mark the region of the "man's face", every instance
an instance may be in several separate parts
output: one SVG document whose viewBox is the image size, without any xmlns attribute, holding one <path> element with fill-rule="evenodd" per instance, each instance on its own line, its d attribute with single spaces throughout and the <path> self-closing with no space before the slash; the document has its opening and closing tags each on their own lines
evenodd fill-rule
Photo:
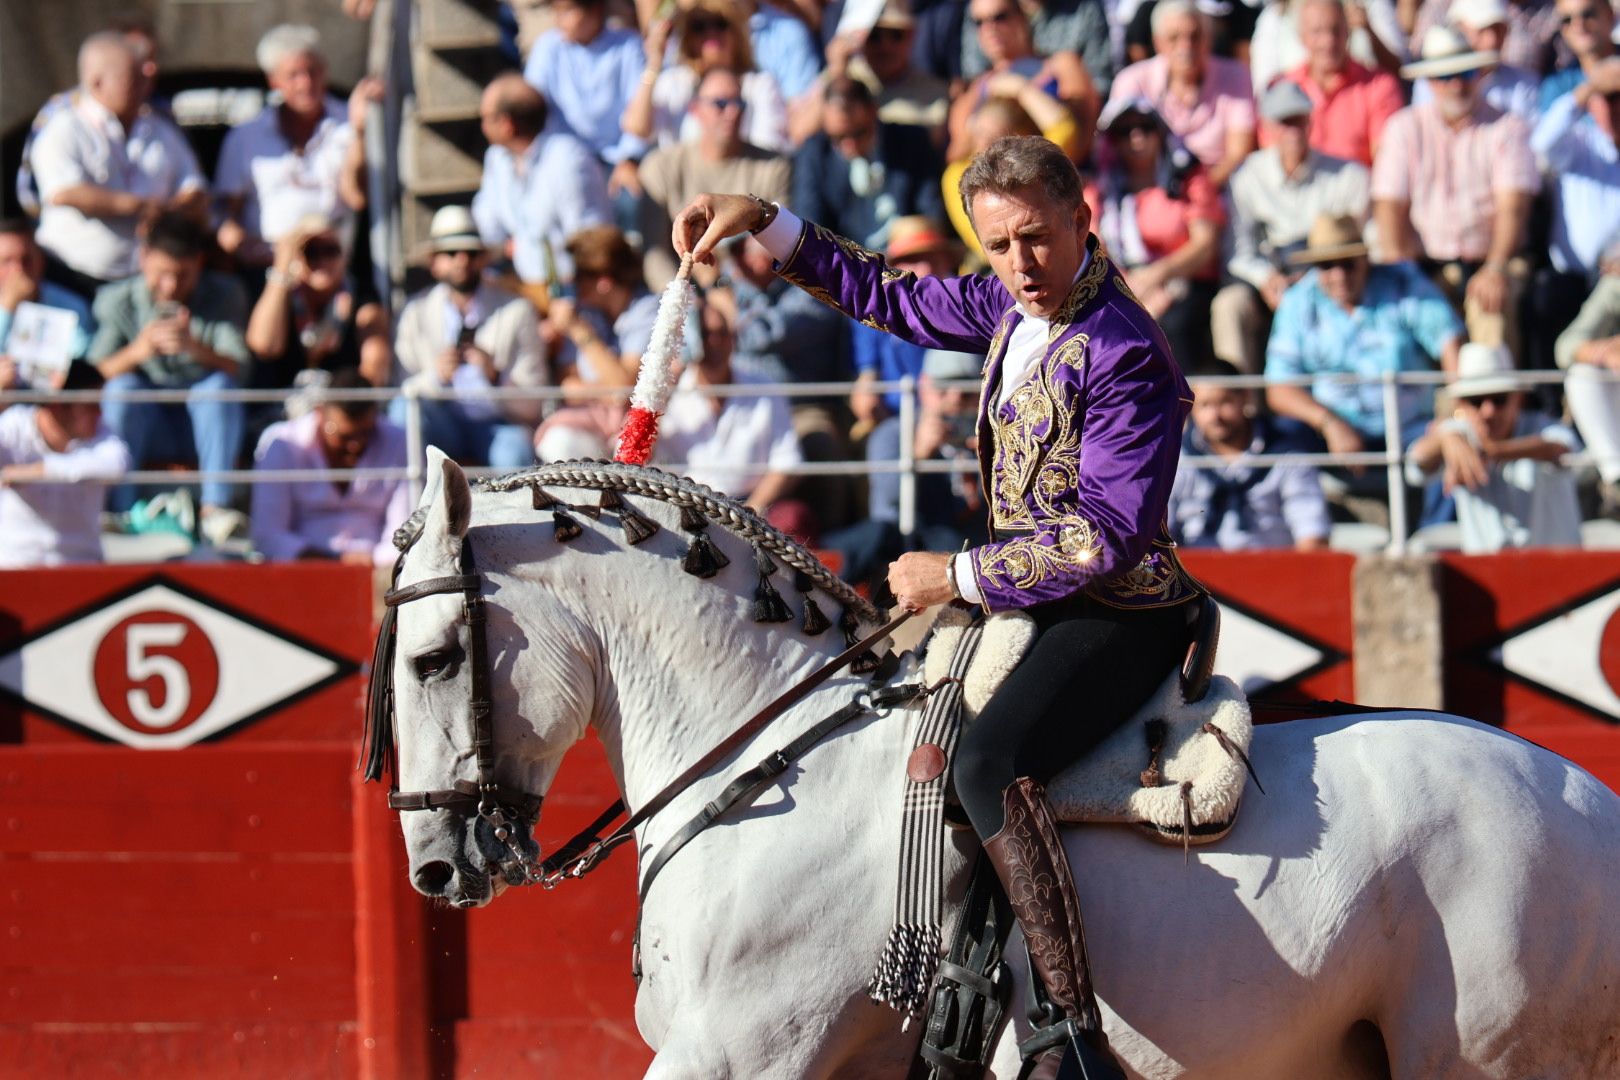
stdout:
<svg viewBox="0 0 1620 1080">
<path fill-rule="evenodd" d="M 470 293 L 476 291 L 482 276 L 487 260 L 485 253 L 478 251 L 446 251 L 434 253 L 430 263 L 430 270 L 435 280 L 463 293 Z"/>
<path fill-rule="evenodd" d="M 556 0 L 552 5 L 555 26 L 566 40 L 575 44 L 589 44 L 601 31 L 605 23 L 601 6 L 578 3 L 574 0 Z"/>
<path fill-rule="evenodd" d="M 313 116 L 322 113 L 327 88 L 325 65 L 319 56 L 308 51 L 284 56 L 268 76 L 269 86 L 281 94 L 289 111 L 300 116 Z"/>
<path fill-rule="evenodd" d="M 1476 28 L 1465 25 L 1458 26 L 1473 51 L 1481 51 L 1500 52 L 1508 32 L 1507 23 L 1496 23 L 1483 27 Z"/>
<path fill-rule="evenodd" d="M 1516 427 L 1522 406 L 1523 394 L 1515 390 L 1501 393 L 1456 399 L 1456 407 L 1463 417 L 1481 425 L 1491 440 L 1500 441 L 1511 438 Z"/>
<path fill-rule="evenodd" d="M 918 385 L 919 398 L 923 408 L 946 417 L 976 417 L 978 400 L 977 387 L 969 388 L 951 384 L 959 380 L 949 380 L 942 386 L 926 373 L 921 376 Z"/>
<path fill-rule="evenodd" d="M 1577 57 L 1605 56 L 1612 52 L 1610 38 L 1614 23 L 1614 13 L 1607 0 L 1557 0 L 1556 6 L 1562 37 Z"/>
<path fill-rule="evenodd" d="M 1250 441 L 1251 423 L 1249 413 L 1249 391 L 1225 386 L 1205 385 L 1197 389 L 1191 415 L 1196 428 L 1208 444 L 1243 445 Z"/>
<path fill-rule="evenodd" d="M 730 72 L 716 72 L 703 79 L 691 105 L 704 139 L 714 145 L 730 146 L 739 139 L 745 110 L 740 81 Z"/>
<path fill-rule="evenodd" d="M 1348 58 L 1349 28 L 1342 8 L 1338 4 L 1318 3 L 1306 3 L 1298 17 L 1298 33 L 1312 66 L 1322 71 L 1335 72 L 1343 70 Z"/>
<path fill-rule="evenodd" d="M 868 34 L 862 51 L 874 73 L 886 84 L 900 80 L 909 68 L 913 31 L 907 28 L 875 26 Z"/>
<path fill-rule="evenodd" d="M 115 115 L 125 115 L 135 112 L 144 101 L 142 92 L 143 82 L 138 61 L 132 56 L 116 54 L 107 56 L 105 64 L 96 78 L 94 87 L 96 99 Z"/>
<path fill-rule="evenodd" d="M 155 90 L 159 71 L 159 46 L 157 40 L 142 30 L 135 29 L 126 32 L 124 36 L 126 41 L 135 52 L 138 59 L 138 72 L 139 76 L 138 93 L 143 101 L 148 100 Z"/>
<path fill-rule="evenodd" d="M 27 278 L 37 284 L 43 277 L 45 259 L 39 246 L 26 236 L 10 234 L 0 235 L 0 285 L 19 278 Z"/>
<path fill-rule="evenodd" d="M 700 312 L 700 322 L 702 338 L 702 362 L 705 367 L 718 368 L 730 363 L 734 340 L 730 324 L 725 314 L 713 305 L 705 305 Z"/>
<path fill-rule="evenodd" d="M 1303 158 L 1309 149 L 1309 115 L 1270 123 L 1272 138 L 1280 153 L 1288 157 Z"/>
<path fill-rule="evenodd" d="M 824 131 L 841 155 L 847 159 L 863 156 L 871 150 L 877 122 L 876 108 L 866 102 L 841 96 L 828 97 L 824 111 Z"/>
<path fill-rule="evenodd" d="M 975 230 L 995 275 L 1028 313 L 1049 319 L 1062 307 L 1081 265 L 1091 217 L 1083 202 L 1070 211 L 1060 206 L 1038 187 L 1028 187 L 1009 193 L 984 192 L 975 196 L 971 209 Z"/>
<path fill-rule="evenodd" d="M 1359 305 L 1364 294 L 1369 268 L 1368 258 L 1364 255 L 1322 262 L 1317 265 L 1318 279 L 1325 295 L 1341 307 L 1348 309 Z"/>
<path fill-rule="evenodd" d="M 1447 118 L 1455 120 L 1467 115 L 1475 104 L 1481 71 L 1476 70 L 1446 76 L 1430 77 L 1430 83 L 1437 105 Z"/>
<path fill-rule="evenodd" d="M 1028 54 L 1031 46 L 1028 22 L 1015 0 L 970 0 L 968 15 L 976 29 L 978 43 L 993 65 L 1020 58 Z"/>
<path fill-rule="evenodd" d="M 1163 151 L 1163 134 L 1157 122 L 1150 116 L 1144 116 L 1133 112 L 1117 120 L 1109 130 L 1108 137 L 1110 145 L 1122 162 L 1128 166 L 1143 168 L 1156 168 Z"/>
<path fill-rule="evenodd" d="M 503 145 L 512 135 L 512 128 L 510 120 L 500 107 L 497 87 L 493 86 L 485 90 L 480 99 L 479 116 L 481 133 L 486 142 L 492 146 Z"/>
<path fill-rule="evenodd" d="M 158 303 L 186 303 L 194 290 L 203 268 L 203 256 L 198 255 L 181 258 L 159 250 L 142 248 L 139 259 L 141 272 L 154 301 Z"/>
<path fill-rule="evenodd" d="M 333 468 L 353 468 L 369 446 L 377 430 L 378 414 L 375 408 L 364 411 L 357 417 L 350 417 L 340 406 L 326 405 L 321 408 L 319 435 L 322 448 L 328 462 Z"/>
<path fill-rule="evenodd" d="M 71 441 L 86 441 L 94 438 L 99 427 L 101 416 L 101 405 L 95 402 L 82 401 L 70 403 L 52 404 L 45 406 L 51 417 L 62 429 Z"/>
<path fill-rule="evenodd" d="M 1207 55 L 1206 35 L 1202 18 L 1196 14 L 1182 14 L 1165 20 L 1159 32 L 1154 36 L 1155 52 L 1166 57 L 1171 71 L 1180 74 L 1201 76 Z"/>
</svg>

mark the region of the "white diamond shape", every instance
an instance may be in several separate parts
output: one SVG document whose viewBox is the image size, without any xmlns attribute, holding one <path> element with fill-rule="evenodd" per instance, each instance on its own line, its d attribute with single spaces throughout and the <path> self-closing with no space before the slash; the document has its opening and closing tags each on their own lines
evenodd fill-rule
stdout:
<svg viewBox="0 0 1620 1080">
<path fill-rule="evenodd" d="M 0 684 L 34 706 L 133 747 L 154 749 L 182 747 L 193 744 L 329 678 L 339 670 L 337 663 L 159 583 L 93 612 L 0 657 Z M 127 617 L 151 612 L 180 614 L 204 632 L 219 662 L 218 687 L 210 704 L 190 723 L 176 730 L 137 731 L 116 719 L 102 703 L 92 674 L 97 651 L 107 634 Z"/>
<path fill-rule="evenodd" d="M 1534 684 L 1565 695 L 1611 717 L 1620 719 L 1620 699 L 1602 671 L 1600 657 L 1601 642 L 1608 622 L 1620 605 L 1620 589 L 1600 596 L 1567 613 L 1558 616 L 1513 636 L 1491 652 L 1491 657 L 1506 670 Z"/>
<path fill-rule="evenodd" d="M 1216 672 L 1233 680 L 1248 694 L 1291 679 L 1320 663 L 1325 657 L 1322 651 L 1307 643 L 1225 604 L 1221 604 L 1221 632 L 1215 668 Z"/>
</svg>

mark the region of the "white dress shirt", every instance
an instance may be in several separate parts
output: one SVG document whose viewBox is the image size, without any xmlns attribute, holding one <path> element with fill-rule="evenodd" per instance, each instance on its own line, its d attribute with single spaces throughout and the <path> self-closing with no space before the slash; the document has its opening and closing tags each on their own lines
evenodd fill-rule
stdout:
<svg viewBox="0 0 1620 1080">
<path fill-rule="evenodd" d="M 143 108 L 128 133 L 109 110 L 82 91 L 76 95 L 72 108 L 60 110 L 43 126 L 34 142 L 29 161 L 39 189 L 42 208 L 37 237 L 40 244 L 72 269 L 104 281 L 130 276 L 136 270 L 136 217 L 104 218 L 88 216 L 76 209 L 54 204 L 54 197 L 61 191 L 83 184 L 164 200 L 207 185 L 195 156 L 178 127 L 149 108 Z"/>
<path fill-rule="evenodd" d="M 268 106 L 255 117 L 231 129 L 225 137 L 217 164 L 214 191 L 221 198 L 244 198 L 240 223 L 248 233 L 273 244 L 307 214 L 321 217 L 339 227 L 348 221 L 351 212 L 339 193 L 339 182 L 345 157 L 354 139 L 345 104 L 331 95 L 325 100 L 325 114 L 301 151 L 292 147 L 281 131 L 278 105 Z"/>
<path fill-rule="evenodd" d="M 18 404 L 0 412 L 0 466 L 43 462 L 46 477 L 52 482 L 0 486 L 0 568 L 9 569 L 101 561 L 100 513 L 105 497 L 105 485 L 126 473 L 132 464 L 127 446 L 102 423 L 93 439 L 71 443 L 64 452 L 51 451 L 40 432 L 37 417 L 40 406 Z"/>
<path fill-rule="evenodd" d="M 565 247 L 567 239 L 585 226 L 612 223 L 604 170 L 586 145 L 569 133 L 546 133 L 534 139 L 520 156 L 494 145 L 486 151 L 481 184 L 471 206 L 482 240 L 496 248 L 512 241 L 512 264 L 520 280 L 531 283 L 572 280 L 573 268 Z M 548 247 L 552 266 L 547 266 Z"/>
<path fill-rule="evenodd" d="M 767 473 L 792 468 L 802 462 L 802 454 L 785 399 L 773 396 L 736 396 L 717 399 L 694 391 L 696 371 L 689 367 L 682 375 L 662 419 L 656 452 L 659 462 L 686 462 L 685 475 L 736 499 L 746 499 Z M 738 385 L 767 381 L 763 377 L 734 368 L 731 382 Z"/>
</svg>

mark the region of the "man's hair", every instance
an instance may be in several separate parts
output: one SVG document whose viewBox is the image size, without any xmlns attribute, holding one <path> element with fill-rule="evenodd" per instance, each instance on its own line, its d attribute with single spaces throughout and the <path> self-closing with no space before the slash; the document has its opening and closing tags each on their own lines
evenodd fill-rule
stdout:
<svg viewBox="0 0 1620 1080">
<path fill-rule="evenodd" d="M 1203 364 L 1204 369 L 1201 374 L 1220 377 L 1235 377 L 1242 374 L 1236 366 L 1227 359 L 1215 358 Z M 1231 389 L 1245 390 L 1246 388 L 1225 387 Z"/>
<path fill-rule="evenodd" d="M 1150 33 L 1155 38 L 1161 33 L 1165 23 L 1174 17 L 1189 16 L 1201 20 L 1201 13 L 1191 0 L 1159 0 L 1150 14 Z"/>
<path fill-rule="evenodd" d="M 631 289 L 643 284 L 642 260 L 621 230 L 611 225 L 590 226 L 573 234 L 566 243 L 566 248 L 574 264 L 576 278 L 583 276 L 609 276 L 617 283 Z"/>
<path fill-rule="evenodd" d="M 823 92 L 824 99 L 842 98 L 845 102 L 875 108 L 877 103 L 870 86 L 861 80 L 848 75 L 828 80 Z"/>
<path fill-rule="evenodd" d="M 960 179 L 960 192 L 964 208 L 972 221 L 972 200 L 984 193 L 1007 195 L 1028 187 L 1037 187 L 1065 212 L 1071 212 L 1082 204 L 1083 194 L 1080 177 L 1072 161 L 1052 142 L 1040 136 L 1005 136 L 995 141 L 974 159 Z"/>
<path fill-rule="evenodd" d="M 120 32 L 109 30 L 104 30 L 88 35 L 81 44 L 77 54 L 77 71 L 80 84 L 87 87 L 93 76 L 99 73 L 107 57 L 121 53 L 128 57 L 132 66 L 139 63 L 140 59 L 133 47 Z"/>
<path fill-rule="evenodd" d="M 79 358 L 70 363 L 62 384 L 58 389 L 65 391 L 101 390 L 105 385 L 106 379 L 95 365 Z"/>
<path fill-rule="evenodd" d="M 19 236 L 30 242 L 34 241 L 36 229 L 35 223 L 28 217 L 15 217 L 0 219 L 0 236 Z"/>
<path fill-rule="evenodd" d="M 519 71 L 507 71 L 496 76 L 489 85 L 494 90 L 493 103 L 498 112 L 509 119 L 518 135 L 531 138 L 538 135 L 544 129 L 549 113 L 547 103 L 540 91 L 527 82 Z"/>
<path fill-rule="evenodd" d="M 206 254 L 210 245 L 210 235 L 191 214 L 183 211 L 170 210 L 160 213 L 152 220 L 143 239 L 143 245 L 148 250 L 162 253 L 178 259 L 200 258 Z"/>
<path fill-rule="evenodd" d="M 1298 5 L 1297 12 L 1302 12 L 1307 6 L 1322 6 L 1338 11 L 1342 19 L 1344 16 L 1344 0 L 1302 0 Z"/>
<path fill-rule="evenodd" d="M 732 77 L 741 87 L 742 77 L 740 72 L 726 65 L 716 65 L 705 70 L 698 80 L 694 90 L 694 97 L 696 97 L 697 91 L 701 91 L 703 85 L 713 76 L 722 75 Z"/>
<path fill-rule="evenodd" d="M 303 24 L 281 24 L 268 31 L 260 39 L 255 50 L 255 60 L 263 73 L 268 77 L 283 60 L 292 55 L 309 53 L 324 61 L 324 55 L 321 50 L 321 36 L 314 27 Z"/>
<path fill-rule="evenodd" d="M 377 412 L 380 406 L 377 400 L 331 400 L 348 391 L 374 389 L 373 384 L 363 376 L 357 367 L 350 366 L 337 369 L 332 375 L 329 383 L 323 392 L 323 407 L 336 409 L 351 420 L 357 420 Z"/>
</svg>

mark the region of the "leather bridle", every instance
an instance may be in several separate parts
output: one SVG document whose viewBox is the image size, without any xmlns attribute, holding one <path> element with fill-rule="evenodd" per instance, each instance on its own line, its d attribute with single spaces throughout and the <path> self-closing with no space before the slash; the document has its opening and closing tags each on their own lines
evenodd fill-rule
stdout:
<svg viewBox="0 0 1620 1080">
<path fill-rule="evenodd" d="M 503 786 L 495 778 L 495 752 L 488 676 L 485 604 L 471 544 L 462 543 L 459 573 L 391 589 L 384 597 L 385 611 L 374 650 L 359 768 L 368 782 L 392 774 L 388 805 L 398 811 L 445 809 L 474 813 L 488 823 L 507 854 L 497 865 L 509 885 L 539 884 L 548 889 L 567 879 L 582 877 L 686 789 L 843 668 L 870 655 L 871 649 L 912 616 L 906 611 L 859 640 L 765 706 L 676 777 L 633 814 L 618 799 L 542 863 L 530 852 L 519 832 L 531 832 L 539 817 L 543 797 Z M 393 666 L 397 634 L 396 611 L 402 605 L 428 596 L 461 593 L 468 632 L 471 689 L 468 714 L 476 751 L 477 781 L 456 780 L 449 789 L 400 792 L 394 767 L 394 709 Z M 642 884 L 642 894 L 672 854 L 754 787 L 774 775 L 821 738 L 857 715 L 902 703 L 928 691 L 917 685 L 869 693 L 827 718 L 729 786 L 723 797 L 714 801 L 654 859 Z M 605 837 L 600 834 L 616 819 L 628 813 L 626 820 Z M 394 569 L 395 583 L 404 561 L 403 552 Z"/>
<path fill-rule="evenodd" d="M 489 677 L 485 603 L 471 543 L 462 543 L 459 574 L 435 578 L 392 589 L 383 597 L 386 610 L 374 654 L 361 765 L 367 780 L 380 780 L 384 770 L 394 773 L 387 802 L 390 808 L 400 811 L 443 809 L 473 813 L 486 822 L 506 851 L 498 866 L 509 884 L 533 884 L 542 871 L 524 843 L 524 836 L 538 821 L 543 797 L 501 785 L 495 778 L 495 750 Z M 428 596 L 461 593 L 468 636 L 468 665 L 471 681 L 468 714 L 476 755 L 477 781 L 456 780 L 448 789 L 401 792 L 397 785 L 397 770 L 391 769 L 393 750 L 393 665 L 396 637 L 395 610 L 402 605 Z M 395 582 L 403 561 L 403 553 L 395 568 Z"/>
</svg>

